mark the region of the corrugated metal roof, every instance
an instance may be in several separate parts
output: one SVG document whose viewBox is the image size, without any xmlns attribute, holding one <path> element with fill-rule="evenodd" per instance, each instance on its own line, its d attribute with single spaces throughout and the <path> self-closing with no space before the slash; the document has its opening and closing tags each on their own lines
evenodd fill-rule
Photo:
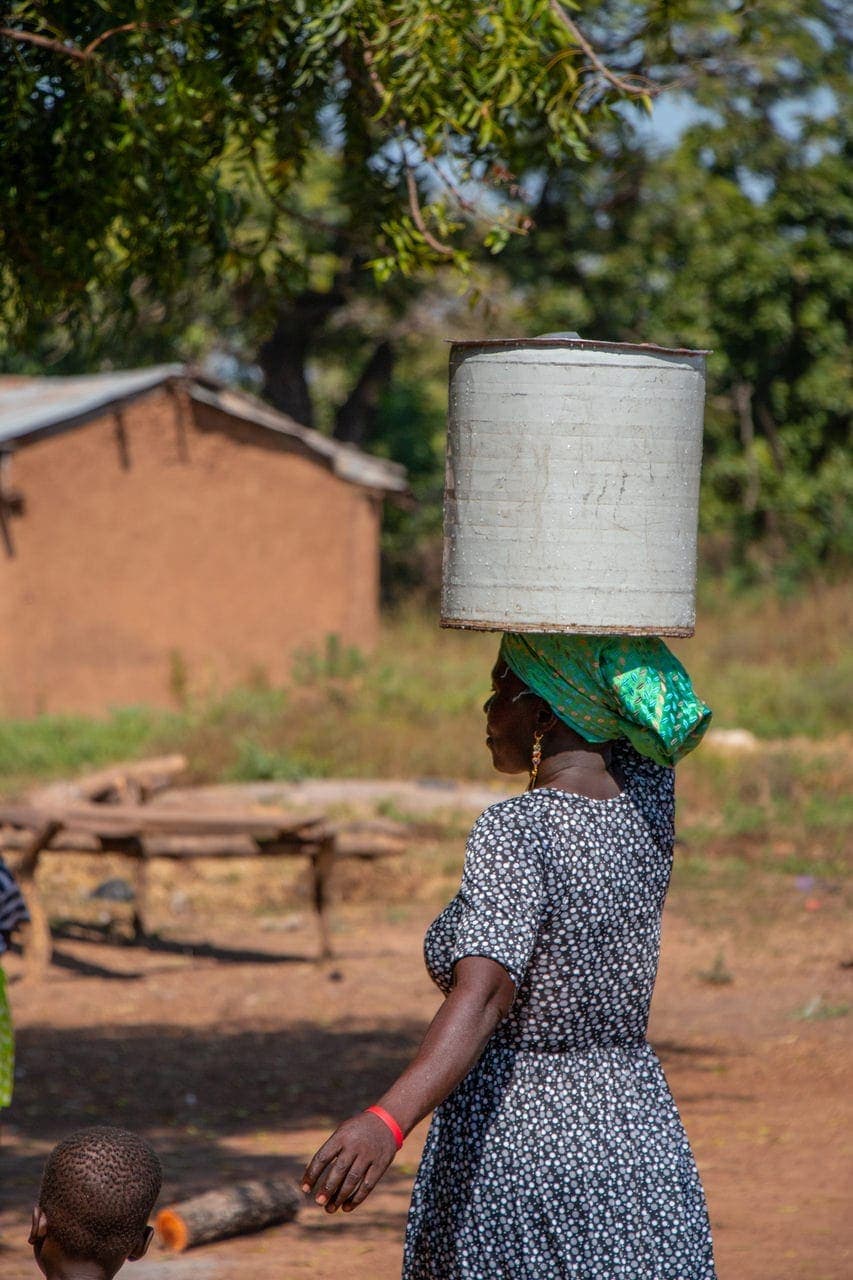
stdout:
<svg viewBox="0 0 853 1280">
<path fill-rule="evenodd" d="M 185 371 L 182 365 L 170 364 L 136 370 L 69 377 L 40 377 L 0 380 L 0 444 L 94 415 L 112 404 L 126 401 Z"/>
<path fill-rule="evenodd" d="M 167 364 L 145 369 L 69 377 L 0 378 L 0 446 L 32 436 L 68 429 L 94 417 L 113 406 L 125 403 L 172 379 L 182 378 L 191 397 L 238 419 L 245 420 L 300 441 L 303 446 L 323 460 L 338 476 L 352 483 L 389 492 L 408 492 L 405 468 L 399 464 L 370 455 L 352 445 L 336 441 L 302 425 L 250 395 L 233 390 L 206 375 L 195 374 L 180 364 Z"/>
<path fill-rule="evenodd" d="M 332 470 L 343 479 L 368 487 L 397 492 L 406 492 L 408 488 L 405 468 L 400 464 L 368 454 L 353 445 L 336 441 L 317 431 L 302 426 L 288 416 L 270 407 L 251 395 L 222 387 L 216 389 L 191 381 L 189 385 L 189 393 L 192 399 L 212 406 L 229 415 L 262 426 L 300 441 L 311 451 L 327 460 Z"/>
</svg>

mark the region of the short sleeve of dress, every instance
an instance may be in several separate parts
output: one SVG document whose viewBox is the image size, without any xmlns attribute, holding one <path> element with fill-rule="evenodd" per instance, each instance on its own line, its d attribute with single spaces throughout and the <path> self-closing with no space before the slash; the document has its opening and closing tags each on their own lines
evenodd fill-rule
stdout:
<svg viewBox="0 0 853 1280">
<path fill-rule="evenodd" d="M 461 886 L 456 900 L 451 965 L 466 956 L 484 956 L 503 965 L 518 988 L 528 967 L 542 919 L 545 893 L 541 843 L 533 823 L 514 812 L 507 802 L 487 809 L 476 822 L 468 839 Z"/>
</svg>

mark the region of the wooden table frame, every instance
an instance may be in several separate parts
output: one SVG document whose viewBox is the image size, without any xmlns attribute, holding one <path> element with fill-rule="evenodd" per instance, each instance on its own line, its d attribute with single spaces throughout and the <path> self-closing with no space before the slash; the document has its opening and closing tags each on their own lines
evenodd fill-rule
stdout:
<svg viewBox="0 0 853 1280">
<path fill-rule="evenodd" d="M 0 835 L 0 851 L 12 849 L 22 853 L 15 872 L 31 916 L 30 933 L 24 948 L 26 978 L 43 977 L 51 959 L 52 945 L 49 922 L 35 879 L 40 860 L 45 851 L 119 853 L 134 860 L 136 898 L 134 912 L 134 933 L 140 941 L 149 934 L 148 901 L 148 865 L 154 857 L 182 858 L 204 856 L 301 855 L 310 858 L 313 906 L 317 913 L 321 960 L 332 956 L 328 919 L 328 880 L 338 855 L 338 832 L 321 816 L 297 816 L 276 810 L 202 813 L 165 806 L 78 803 L 65 806 L 0 805 L 0 826 L 12 829 Z M 345 856 L 377 856 L 373 850 L 349 846 Z"/>
</svg>

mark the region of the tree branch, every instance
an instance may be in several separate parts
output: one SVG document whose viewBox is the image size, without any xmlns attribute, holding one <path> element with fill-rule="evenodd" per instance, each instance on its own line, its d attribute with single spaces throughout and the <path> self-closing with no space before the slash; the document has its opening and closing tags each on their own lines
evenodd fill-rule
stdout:
<svg viewBox="0 0 853 1280">
<path fill-rule="evenodd" d="M 477 209 L 474 203 L 465 197 L 459 189 L 438 164 L 434 157 L 424 156 L 424 160 L 452 195 L 458 205 L 464 212 L 476 216 Z"/>
<path fill-rule="evenodd" d="M 183 18 L 175 18 L 159 22 L 126 23 L 103 32 L 84 48 L 33 32 L 5 27 L 0 27 L 0 36 L 21 43 L 26 43 L 64 55 L 83 63 L 90 61 L 99 46 L 117 34 L 131 31 L 152 30 L 178 25 L 183 22 Z"/>
<path fill-rule="evenodd" d="M 381 104 L 383 103 L 388 95 L 384 85 L 375 70 L 373 53 L 366 41 L 362 40 L 363 60 L 366 68 L 373 88 Z"/>
<path fill-rule="evenodd" d="M 136 31 L 162 29 L 166 27 L 179 25 L 185 20 L 179 17 L 157 22 L 129 22 L 107 30 L 97 37 L 82 51 L 89 56 L 103 43 L 117 34 L 132 31 Z"/>
<path fill-rule="evenodd" d="M 55 52 L 61 53 L 78 61 L 85 62 L 89 60 L 91 54 L 73 45 L 66 44 L 59 40 L 35 33 L 13 29 L 5 27 L 0 27 L 0 36 L 21 43 L 26 43 Z"/>
<path fill-rule="evenodd" d="M 755 398 L 755 413 L 763 429 L 768 441 L 776 470 L 781 474 L 785 467 L 785 449 L 775 421 L 767 405 L 763 400 Z"/>
<path fill-rule="evenodd" d="M 414 173 L 404 151 L 403 156 L 409 205 L 414 223 L 428 245 L 437 253 L 443 256 L 453 256 L 455 251 L 452 246 L 443 243 L 433 236 L 427 227 L 420 207 L 417 184 Z"/>
<path fill-rule="evenodd" d="M 569 31 L 599 74 L 621 92 L 630 96 L 655 96 L 663 91 L 661 87 L 641 77 L 632 75 L 628 78 L 620 76 L 606 65 L 558 0 L 550 0 L 550 8 L 552 13 Z"/>
</svg>

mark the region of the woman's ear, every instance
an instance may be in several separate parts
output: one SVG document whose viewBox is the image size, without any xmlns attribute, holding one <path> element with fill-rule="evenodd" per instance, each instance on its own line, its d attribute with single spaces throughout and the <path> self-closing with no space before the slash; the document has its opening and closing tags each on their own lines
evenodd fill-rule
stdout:
<svg viewBox="0 0 853 1280">
<path fill-rule="evenodd" d="M 551 707 L 543 701 L 540 700 L 541 705 L 537 711 L 537 730 L 543 735 L 551 731 L 558 723 L 557 718 Z"/>
</svg>

